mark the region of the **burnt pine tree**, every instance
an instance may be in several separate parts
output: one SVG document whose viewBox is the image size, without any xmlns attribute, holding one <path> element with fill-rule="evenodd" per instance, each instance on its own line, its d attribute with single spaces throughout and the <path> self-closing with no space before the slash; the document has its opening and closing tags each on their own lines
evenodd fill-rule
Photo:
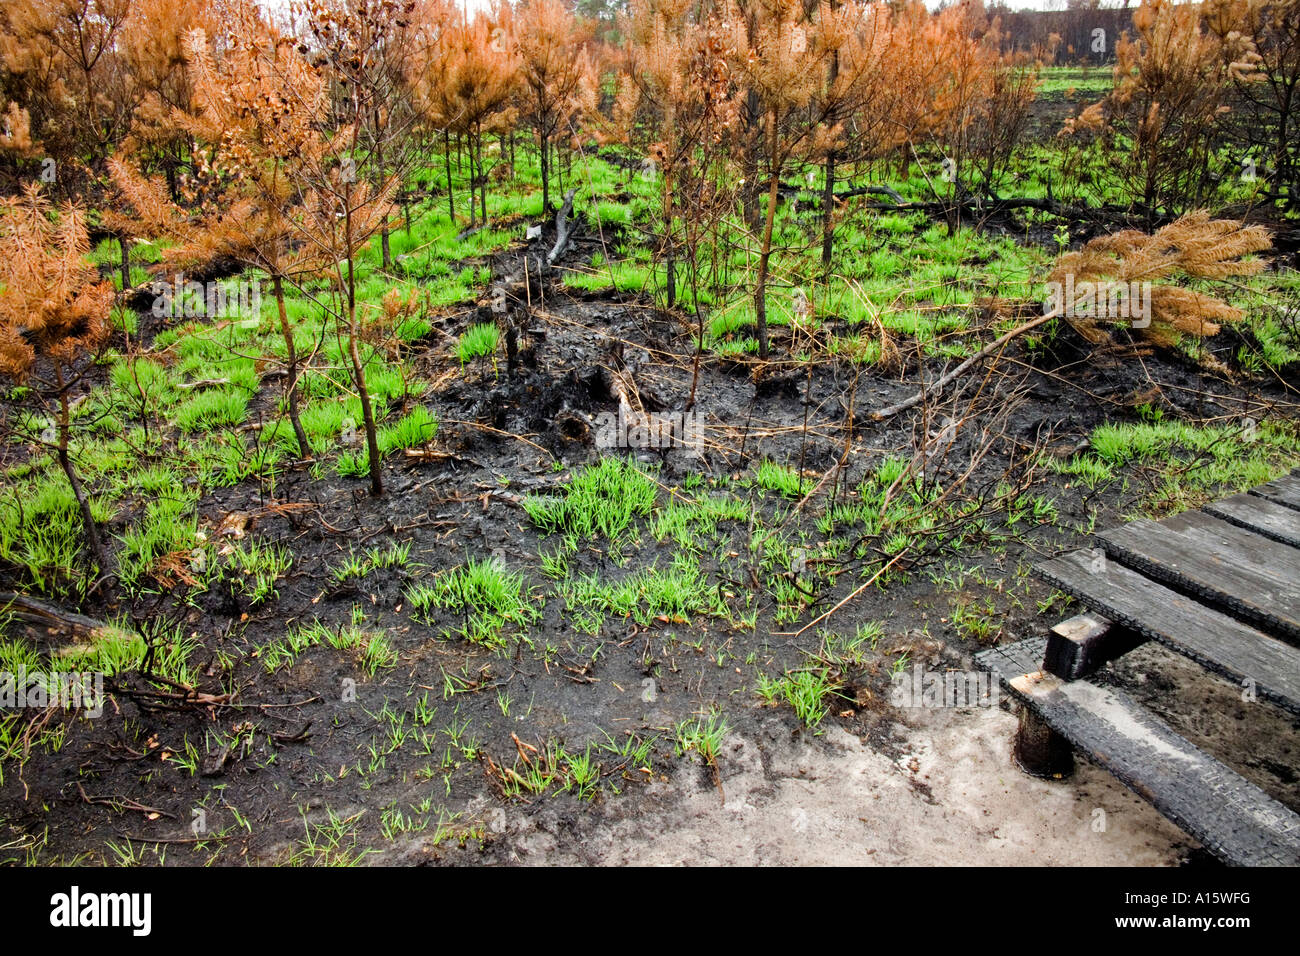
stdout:
<svg viewBox="0 0 1300 956">
<path fill-rule="evenodd" d="M 87 546 L 100 574 L 109 570 L 109 558 L 85 489 L 75 467 L 70 450 L 71 415 L 70 394 L 81 379 L 90 357 L 104 345 L 112 329 L 109 320 L 114 294 L 111 282 L 101 281 L 95 268 L 87 261 L 89 243 L 83 213 L 69 204 L 56 213 L 37 185 L 32 185 L 22 195 L 0 200 L 0 374 L 19 382 L 34 382 L 36 393 L 48 404 L 54 429 L 53 451 L 69 483 L 82 518 Z"/>
</svg>

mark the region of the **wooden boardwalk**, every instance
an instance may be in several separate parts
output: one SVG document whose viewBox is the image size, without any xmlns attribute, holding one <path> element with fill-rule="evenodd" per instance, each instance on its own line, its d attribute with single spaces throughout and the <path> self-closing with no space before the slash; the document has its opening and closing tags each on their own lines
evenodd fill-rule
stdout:
<svg viewBox="0 0 1300 956">
<path fill-rule="evenodd" d="M 1091 612 L 1058 624 L 1050 635 L 984 651 L 975 657 L 1026 707 L 1021 733 L 1058 736 L 1115 775 L 1225 862 L 1236 865 L 1300 865 L 1300 817 L 1225 765 L 1196 748 L 1123 693 L 1088 679 L 1101 667 L 1147 640 L 1155 641 L 1242 688 L 1244 697 L 1300 717 L 1300 469 L 1242 494 L 1158 522 L 1142 520 L 1097 534 L 1098 549 L 1071 552 L 1035 568 L 1040 577 L 1079 600 Z"/>
</svg>

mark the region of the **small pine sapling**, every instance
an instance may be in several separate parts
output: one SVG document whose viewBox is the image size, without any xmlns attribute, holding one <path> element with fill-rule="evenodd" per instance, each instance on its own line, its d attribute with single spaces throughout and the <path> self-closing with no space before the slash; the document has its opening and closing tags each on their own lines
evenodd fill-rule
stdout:
<svg viewBox="0 0 1300 956">
<path fill-rule="evenodd" d="M 78 475 L 68 448 L 71 426 L 70 391 L 81 380 L 87 357 L 99 351 L 113 330 L 109 320 L 114 296 L 111 282 L 101 281 L 95 268 L 88 262 L 89 242 L 83 213 L 71 205 L 56 212 L 34 184 L 21 195 L 0 200 L 0 374 L 20 382 L 37 379 L 37 393 L 54 399 L 55 452 L 81 512 L 88 546 L 100 574 L 108 570 L 108 556 L 84 487 Z"/>
</svg>

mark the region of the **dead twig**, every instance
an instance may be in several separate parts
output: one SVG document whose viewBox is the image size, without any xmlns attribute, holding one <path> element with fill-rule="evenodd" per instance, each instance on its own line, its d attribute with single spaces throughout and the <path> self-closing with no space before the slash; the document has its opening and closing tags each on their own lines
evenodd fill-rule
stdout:
<svg viewBox="0 0 1300 956">
<path fill-rule="evenodd" d="M 1045 314 L 1020 325 L 1004 334 L 978 351 L 947 373 L 928 386 L 923 386 L 919 392 L 906 400 L 870 413 L 871 420 L 881 421 L 913 407 L 941 393 L 944 388 L 982 360 L 1001 350 L 1013 339 L 1062 315 L 1062 309 L 1055 309 Z"/>
<path fill-rule="evenodd" d="M 855 598 L 878 580 L 885 572 L 902 558 L 908 552 L 905 548 L 886 564 L 879 569 L 874 575 L 834 606 L 796 632 L 783 632 L 775 633 L 771 636 L 779 636 L 798 637 L 828 618 Z"/>
<path fill-rule="evenodd" d="M 117 810 L 130 810 L 147 814 L 155 814 L 173 819 L 179 819 L 176 815 L 164 810 L 148 806 L 124 796 L 111 797 L 88 796 L 79 781 L 77 787 L 85 803 L 93 805 L 105 805 Z"/>
</svg>

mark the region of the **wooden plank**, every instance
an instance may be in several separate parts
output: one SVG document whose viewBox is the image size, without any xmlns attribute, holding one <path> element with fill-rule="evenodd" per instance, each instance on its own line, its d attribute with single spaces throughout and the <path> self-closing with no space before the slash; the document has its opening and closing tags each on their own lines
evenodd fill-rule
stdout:
<svg viewBox="0 0 1300 956">
<path fill-rule="evenodd" d="M 1042 668 L 1065 680 L 1076 680 L 1095 672 L 1106 663 L 1123 655 L 1146 640 L 1145 636 L 1095 613 L 1085 613 L 1063 621 L 1054 626 L 1048 636 Z"/>
<path fill-rule="evenodd" d="M 1143 520 L 1097 534 L 1107 554 L 1176 590 L 1193 595 L 1203 602 L 1214 604 L 1268 632 L 1300 644 L 1300 551 L 1199 512 L 1186 512 L 1158 522 Z"/>
<path fill-rule="evenodd" d="M 1088 680 L 1069 682 L 1035 671 L 1045 650 L 1045 639 L 1037 638 L 983 651 L 975 656 L 978 665 L 996 674 L 1005 688 L 1037 713 L 1056 731 L 1230 866 L 1300 865 L 1300 817 L 1243 777 L 1194 746 L 1118 689 L 1102 687 Z"/>
<path fill-rule="evenodd" d="M 1270 499 L 1249 494 L 1240 494 L 1202 507 L 1205 513 L 1271 539 L 1300 549 L 1300 510 L 1289 508 Z"/>
<path fill-rule="evenodd" d="M 1300 510 L 1300 469 L 1258 487 L 1249 490 L 1249 494 L 1268 499 L 1294 509 Z"/>
<path fill-rule="evenodd" d="M 1101 615 L 1166 646 L 1244 688 L 1251 685 L 1259 695 L 1294 713 L 1300 714 L 1300 651 L 1188 596 L 1173 591 L 1112 560 L 1097 562 L 1092 551 L 1076 551 L 1036 567 L 1035 572 L 1055 587 L 1070 594 Z"/>
</svg>

